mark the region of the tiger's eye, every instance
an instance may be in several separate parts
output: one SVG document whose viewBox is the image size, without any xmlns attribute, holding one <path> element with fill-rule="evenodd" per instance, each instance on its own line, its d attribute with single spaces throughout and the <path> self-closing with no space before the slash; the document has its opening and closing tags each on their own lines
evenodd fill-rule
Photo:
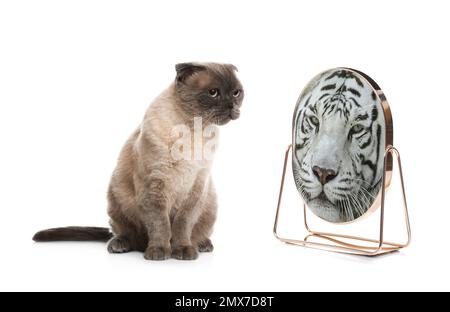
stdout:
<svg viewBox="0 0 450 312">
<path fill-rule="evenodd" d="M 219 90 L 216 88 L 212 89 L 210 89 L 209 92 L 209 96 L 215 98 L 219 95 Z"/>
<path fill-rule="evenodd" d="M 238 97 L 240 96 L 241 92 L 240 90 L 235 90 L 233 93 L 233 97 L 237 98 Z"/>
<path fill-rule="evenodd" d="M 311 123 L 316 126 L 320 125 L 319 124 L 319 119 L 315 116 L 311 116 L 310 119 Z"/>
<path fill-rule="evenodd" d="M 358 124 L 354 125 L 351 129 L 351 133 L 355 134 L 360 132 L 364 130 L 364 126 L 360 124 Z"/>
</svg>

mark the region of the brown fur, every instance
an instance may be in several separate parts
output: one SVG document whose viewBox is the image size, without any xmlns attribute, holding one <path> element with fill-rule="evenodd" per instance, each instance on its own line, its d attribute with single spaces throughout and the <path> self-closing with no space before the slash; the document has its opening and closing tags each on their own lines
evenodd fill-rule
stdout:
<svg viewBox="0 0 450 312">
<path fill-rule="evenodd" d="M 153 260 L 163 260 L 171 256 L 177 259 L 190 260 L 198 257 L 198 251 L 205 252 L 214 250 L 209 238 L 216 218 L 217 205 L 215 189 L 210 175 L 211 161 L 190 159 L 175 160 L 170 153 L 170 148 L 176 140 L 171 133 L 174 127 L 181 124 L 188 126 L 193 131 L 193 117 L 203 117 L 203 127 L 221 125 L 239 117 L 239 111 L 243 98 L 242 86 L 235 75 L 236 68 L 229 64 L 205 63 L 185 63 L 176 65 L 177 76 L 175 82 L 158 97 L 154 101 L 146 112 L 143 122 L 133 133 L 121 151 L 117 166 L 112 176 L 108 192 L 108 212 L 114 236 L 108 244 L 108 252 L 119 253 L 135 250 L 143 251 L 146 259 Z M 212 89 L 218 89 L 220 96 L 212 98 L 208 92 Z M 241 91 L 239 96 L 233 96 L 237 90 Z"/>
</svg>

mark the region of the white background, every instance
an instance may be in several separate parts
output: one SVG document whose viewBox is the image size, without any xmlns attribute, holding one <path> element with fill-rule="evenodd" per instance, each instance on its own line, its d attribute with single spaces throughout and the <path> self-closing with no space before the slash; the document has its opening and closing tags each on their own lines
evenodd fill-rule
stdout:
<svg viewBox="0 0 450 312">
<path fill-rule="evenodd" d="M 0 290 L 72 290 L 219 291 L 385 290 L 449 290 L 449 237 L 450 207 L 448 203 L 448 128 L 450 63 L 448 1 L 176 1 L 90 1 L 0 1 L 0 254 Z M 336 66 L 357 68 L 371 75 L 385 91 L 393 111 L 395 142 L 402 154 L 413 233 L 413 245 L 399 253 L 377 258 L 365 258 L 335 254 L 281 244 L 271 235 L 284 151 L 290 140 L 292 111 L 301 89 L 317 72 Z M 148 105 L 174 78 L 174 64 L 190 60 L 230 62 L 238 66 L 246 94 L 240 119 L 222 128 L 220 145 L 213 172 L 220 200 L 219 217 L 213 238 L 216 250 L 194 262 L 167 261 L 159 263 L 144 261 L 142 254 L 109 255 L 101 243 L 69 243 L 35 244 L 30 240 L 34 232 L 45 227 L 72 225 L 90 225 L 107 226 L 106 199 L 107 184 L 121 146 L 140 121 Z M 288 225 L 301 228 L 301 220 L 293 218 Z"/>
</svg>

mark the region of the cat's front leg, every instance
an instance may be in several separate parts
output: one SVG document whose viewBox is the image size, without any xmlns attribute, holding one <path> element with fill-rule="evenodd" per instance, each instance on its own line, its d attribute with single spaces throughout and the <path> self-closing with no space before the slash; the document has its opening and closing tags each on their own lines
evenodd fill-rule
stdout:
<svg viewBox="0 0 450 312">
<path fill-rule="evenodd" d="M 172 238 L 171 242 L 172 248 L 172 257 L 181 260 L 193 260 L 198 258 L 198 248 L 193 243 L 191 239 L 194 227 L 197 223 L 202 212 L 202 205 L 208 190 L 208 184 L 206 183 L 208 179 L 208 172 L 204 171 L 198 175 L 195 181 L 187 199 L 184 203 L 182 207 L 180 207 L 175 215 L 172 225 Z"/>
<path fill-rule="evenodd" d="M 193 226 L 193 216 L 190 209 L 184 209 L 177 212 L 172 225 L 172 257 L 176 259 L 183 260 L 194 260 L 198 258 L 198 253 L 197 249 L 193 245 L 190 238 L 192 232 Z"/>
<path fill-rule="evenodd" d="M 171 252 L 170 240 L 171 236 L 171 227 L 169 217 L 169 204 L 164 180 L 150 176 L 145 183 L 145 192 L 142 198 L 141 208 L 142 218 L 147 229 L 148 237 L 149 239 L 147 248 L 145 251 L 144 258 L 148 260 L 165 260 L 171 257 Z"/>
</svg>

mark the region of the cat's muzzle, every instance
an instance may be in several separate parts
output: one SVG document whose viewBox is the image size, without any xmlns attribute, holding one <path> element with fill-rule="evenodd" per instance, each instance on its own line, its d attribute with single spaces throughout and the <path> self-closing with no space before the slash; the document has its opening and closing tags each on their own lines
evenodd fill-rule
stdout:
<svg viewBox="0 0 450 312">
<path fill-rule="evenodd" d="M 231 119 L 234 120 L 238 119 L 240 115 L 240 109 L 236 107 L 235 107 L 231 109 L 230 116 Z"/>
</svg>

